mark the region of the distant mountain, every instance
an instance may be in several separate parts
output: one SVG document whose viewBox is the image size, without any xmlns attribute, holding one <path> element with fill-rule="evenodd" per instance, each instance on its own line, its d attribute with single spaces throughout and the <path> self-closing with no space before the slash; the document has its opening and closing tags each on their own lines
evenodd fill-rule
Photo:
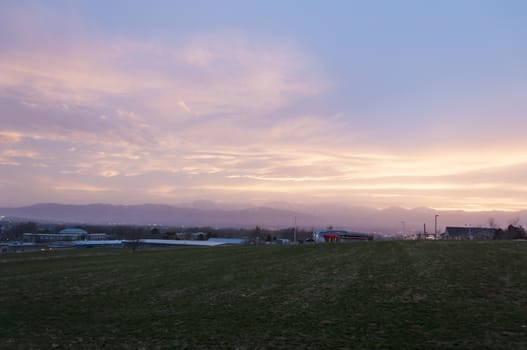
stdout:
<svg viewBox="0 0 527 350">
<path fill-rule="evenodd" d="M 439 211 L 428 208 L 407 209 L 396 207 L 377 209 L 357 206 L 337 205 L 315 205 L 280 203 L 257 207 L 226 206 L 214 202 L 201 201 L 186 204 L 190 206 L 175 206 L 154 204 L 130 205 L 93 204 L 85 205 L 69 205 L 48 203 L 16 208 L 0 208 L 0 216 L 25 218 L 32 220 L 69 223 L 146 225 L 150 224 L 188 226 L 237 227 L 253 227 L 257 225 L 267 228 L 293 227 L 295 220 L 298 226 L 304 228 L 318 228 L 332 226 L 336 228 L 345 228 L 357 231 L 392 234 L 409 233 L 423 231 L 425 223 L 428 232 L 435 232 L 435 215 L 439 215 L 438 220 L 438 231 L 442 232 L 445 226 L 487 226 L 491 223 L 499 227 L 505 227 L 510 224 L 525 225 L 527 221 L 527 211 L 509 212 L 491 211 L 485 212 Z"/>
<path fill-rule="evenodd" d="M 69 205 L 46 203 L 24 207 L 12 208 L 0 208 L 0 216 L 20 217 L 37 220 L 77 223 L 146 225 L 147 224 L 197 226 L 230 227 L 252 227 L 258 225 L 265 227 L 293 227 L 295 218 L 300 222 L 316 226 L 323 222 L 320 218 L 307 214 L 284 210 L 262 207 L 233 210 L 188 208 L 165 205 L 148 204 L 140 205 L 113 205 L 105 204 Z"/>
</svg>

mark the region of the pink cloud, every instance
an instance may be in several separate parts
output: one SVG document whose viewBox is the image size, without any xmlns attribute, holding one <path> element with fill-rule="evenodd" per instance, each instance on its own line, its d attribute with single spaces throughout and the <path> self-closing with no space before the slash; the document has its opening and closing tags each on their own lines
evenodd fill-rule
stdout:
<svg viewBox="0 0 527 350">
<path fill-rule="evenodd" d="M 519 196 L 508 195 L 520 181 L 500 182 L 500 178 L 512 173 L 522 181 L 525 141 L 500 141 L 501 146 L 479 139 L 471 149 L 423 142 L 418 148 L 410 141 L 410 148 L 384 146 L 376 136 L 364 137 L 352 122 L 357 116 L 334 114 L 333 106 L 325 106 L 327 112 L 305 112 L 305 103 L 323 96 L 330 90 L 331 83 L 320 73 L 316 62 L 309 53 L 287 41 L 248 36 L 235 31 L 206 34 L 190 34 L 186 37 L 163 42 L 132 40 L 103 35 L 92 35 L 73 20 L 63 35 L 52 35 L 35 11 L 27 13 L 12 9 L 0 15 L 9 40 L 2 45 L 5 49 L 0 58 L 0 97 L 6 102 L 0 134 L 0 165 L 15 168 L 30 164 L 35 177 L 23 177 L 14 170 L 9 181 L 20 184 L 16 190 L 23 190 L 27 182 L 27 197 L 36 190 L 67 199 L 152 199 L 171 200 L 211 195 L 213 199 L 284 199 L 293 193 L 298 200 L 315 201 L 322 199 L 344 201 L 353 200 L 371 204 L 448 206 L 448 198 L 461 196 L 460 205 L 468 207 L 478 191 L 480 200 L 502 207 L 524 204 L 525 187 L 518 188 Z M 449 131 L 460 129 L 461 110 L 431 125 Z M 467 110 L 475 121 L 479 111 Z M 476 175 L 487 171 L 493 174 L 480 178 Z M 448 119 L 448 127 L 441 124 Z M 501 198 L 509 203 L 492 199 Z"/>
</svg>

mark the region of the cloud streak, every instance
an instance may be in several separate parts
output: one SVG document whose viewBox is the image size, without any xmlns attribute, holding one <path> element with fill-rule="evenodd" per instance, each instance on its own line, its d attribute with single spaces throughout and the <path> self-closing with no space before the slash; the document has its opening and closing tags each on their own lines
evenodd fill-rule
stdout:
<svg viewBox="0 0 527 350">
<path fill-rule="evenodd" d="M 191 31 L 160 38 L 121 35 L 92 30 L 81 18 L 60 22 L 57 13 L 4 5 L 0 41 L 4 52 L 0 57 L 0 168 L 13 186 L 2 205 L 29 204 L 34 201 L 115 202 L 157 201 L 171 203 L 192 199 L 208 199 L 224 201 L 268 201 L 280 200 L 351 203 L 382 207 L 391 205 L 473 209 L 478 208 L 515 209 L 524 205 L 525 157 L 522 151 L 527 144 L 523 138 L 505 138 L 489 143 L 495 114 L 507 111 L 506 120 L 518 122 L 523 106 L 516 84 L 507 97 L 504 92 L 493 102 L 477 103 L 479 95 L 471 95 L 439 110 L 426 110 L 417 118 L 403 114 L 422 101 L 395 101 L 387 95 L 364 98 L 366 89 L 353 61 L 341 68 L 346 84 L 324 69 L 321 56 L 331 54 L 311 51 L 294 40 L 230 29 Z M 486 129 L 476 127 L 478 122 L 492 124 Z M 26 193 L 17 199 L 16 190 Z M 515 102 L 504 109 L 507 101 Z"/>
</svg>

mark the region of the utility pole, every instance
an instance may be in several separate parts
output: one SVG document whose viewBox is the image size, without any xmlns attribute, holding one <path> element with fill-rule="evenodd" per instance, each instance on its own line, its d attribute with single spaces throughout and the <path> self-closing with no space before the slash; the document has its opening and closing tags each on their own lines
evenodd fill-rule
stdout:
<svg viewBox="0 0 527 350">
<path fill-rule="evenodd" d="M 296 243 L 297 229 L 297 218 L 295 215 L 294 220 L 294 235 L 293 242 Z"/>
<path fill-rule="evenodd" d="M 438 237 L 437 224 L 437 219 L 439 216 L 439 214 L 436 214 L 435 217 L 435 238 L 437 241 Z"/>
</svg>

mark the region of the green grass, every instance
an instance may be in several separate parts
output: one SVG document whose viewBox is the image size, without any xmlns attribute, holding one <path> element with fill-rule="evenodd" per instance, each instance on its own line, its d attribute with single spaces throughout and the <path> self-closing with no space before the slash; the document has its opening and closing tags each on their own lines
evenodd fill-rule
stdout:
<svg viewBox="0 0 527 350">
<path fill-rule="evenodd" d="M 0 256 L 0 348 L 90 348 L 154 349 L 158 348 L 191 349 L 207 348 L 246 349 L 302 348 L 325 349 L 355 348 L 360 349 L 445 349 L 512 349 L 527 348 L 527 242 L 405 242 L 364 242 L 353 244 L 209 248 L 185 248 L 143 251 L 133 254 L 128 250 L 80 250 L 4 255 Z"/>
</svg>

